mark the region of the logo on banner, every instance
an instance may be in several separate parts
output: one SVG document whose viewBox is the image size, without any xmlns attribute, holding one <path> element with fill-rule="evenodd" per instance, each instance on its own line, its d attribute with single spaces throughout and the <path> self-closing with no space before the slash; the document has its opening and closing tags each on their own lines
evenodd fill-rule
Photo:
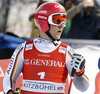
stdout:
<svg viewBox="0 0 100 94">
<path fill-rule="evenodd" d="M 23 84 L 21 89 L 24 90 L 36 92 L 41 92 L 46 93 L 46 94 L 51 92 L 54 93 L 64 93 L 64 87 L 65 83 L 56 83 L 44 81 L 30 80 L 23 80 Z"/>
<path fill-rule="evenodd" d="M 4 74 L 2 68 L 0 66 L 0 77 L 4 77 Z"/>
</svg>

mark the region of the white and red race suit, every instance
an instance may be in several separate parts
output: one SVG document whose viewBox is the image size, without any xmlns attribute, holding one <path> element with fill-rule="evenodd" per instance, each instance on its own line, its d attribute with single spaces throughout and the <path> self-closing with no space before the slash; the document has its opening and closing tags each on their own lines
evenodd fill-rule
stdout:
<svg viewBox="0 0 100 94">
<path fill-rule="evenodd" d="M 21 90 L 21 94 L 64 94 L 64 90 L 65 82 L 68 76 L 68 73 L 71 74 L 72 66 L 71 68 L 71 63 L 72 55 L 74 52 L 74 50 L 69 46 L 65 44 L 60 41 L 56 41 L 57 45 L 56 47 L 52 42 L 52 40 L 45 40 L 38 37 L 39 38 L 32 39 L 34 40 L 27 41 L 24 43 L 19 45 L 15 50 L 11 58 L 11 61 L 7 69 L 3 82 L 3 88 L 5 93 L 7 93 L 8 90 L 13 89 L 15 88 L 15 84 L 21 72 L 23 73 L 23 78 Z M 82 80 L 86 79 L 82 77 L 81 81 L 80 79 L 81 86 L 79 86 L 80 88 L 84 90 L 84 84 L 86 84 L 87 83 L 82 83 Z M 76 81 L 77 83 L 77 79 L 75 79 L 75 86 L 77 87 L 79 83 L 79 80 L 77 85 Z M 76 75 L 75 78 L 77 77 Z"/>
</svg>

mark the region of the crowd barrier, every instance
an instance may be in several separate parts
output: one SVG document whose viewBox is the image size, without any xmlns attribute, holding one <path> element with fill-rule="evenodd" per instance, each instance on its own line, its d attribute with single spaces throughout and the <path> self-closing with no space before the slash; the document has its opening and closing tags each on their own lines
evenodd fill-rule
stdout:
<svg viewBox="0 0 100 94">
<path fill-rule="evenodd" d="M 89 40 L 85 39 L 67 39 L 63 38 L 60 40 L 66 44 L 70 45 L 71 47 L 75 49 L 80 48 L 85 46 L 90 45 L 98 47 L 100 47 L 100 40 L 91 40 L 87 39 Z"/>
</svg>

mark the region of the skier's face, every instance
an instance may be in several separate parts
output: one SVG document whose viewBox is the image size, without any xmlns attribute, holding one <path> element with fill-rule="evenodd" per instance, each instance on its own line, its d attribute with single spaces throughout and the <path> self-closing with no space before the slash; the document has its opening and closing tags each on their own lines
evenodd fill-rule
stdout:
<svg viewBox="0 0 100 94">
<path fill-rule="evenodd" d="M 59 26 L 50 25 L 50 29 L 49 32 L 52 36 L 53 38 L 57 40 L 60 39 L 62 32 L 64 28 L 64 24 L 63 23 Z"/>
</svg>

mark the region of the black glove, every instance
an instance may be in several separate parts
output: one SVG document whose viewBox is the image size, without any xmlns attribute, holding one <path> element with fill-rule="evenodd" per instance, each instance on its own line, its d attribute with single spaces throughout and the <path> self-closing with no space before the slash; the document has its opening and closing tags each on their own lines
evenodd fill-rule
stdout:
<svg viewBox="0 0 100 94">
<path fill-rule="evenodd" d="M 85 60 L 83 56 L 79 54 L 75 53 L 74 53 L 72 57 L 72 59 L 71 64 L 73 69 L 74 67 L 76 75 L 81 76 L 83 73 L 84 75 L 85 64 Z"/>
</svg>

